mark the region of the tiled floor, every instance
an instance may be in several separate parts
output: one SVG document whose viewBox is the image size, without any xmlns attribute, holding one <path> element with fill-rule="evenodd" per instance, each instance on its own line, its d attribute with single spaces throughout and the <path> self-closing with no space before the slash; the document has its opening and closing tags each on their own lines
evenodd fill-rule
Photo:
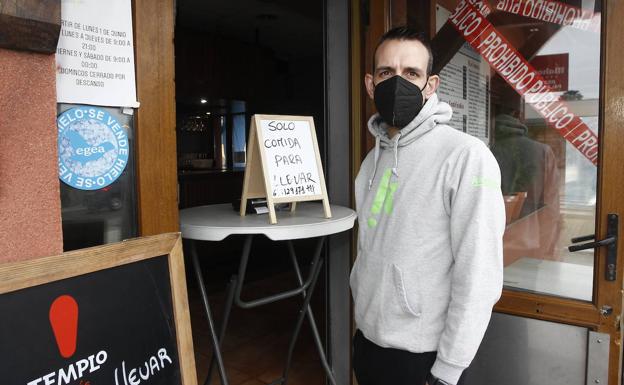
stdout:
<svg viewBox="0 0 624 385">
<path fill-rule="evenodd" d="M 229 379 L 231 385 L 265 385 L 280 377 L 286 359 L 288 344 L 302 300 L 300 296 L 252 309 L 243 309 L 233 306 L 227 331 L 222 347 L 223 356 Z M 306 319 L 296 346 L 288 382 L 289 385 L 323 385 L 325 376 L 311 335 L 309 324 Z M 202 385 L 207 375 L 211 351 L 211 345 L 208 330 L 208 325 L 198 291 L 191 288 L 189 292 L 191 314 L 198 379 L 198 383 Z M 281 274 L 267 279 L 246 284 L 243 290 L 242 298 L 248 300 L 287 289 L 292 289 L 296 283 L 293 274 Z M 217 323 L 220 322 L 225 293 L 220 292 L 210 296 L 211 305 Z M 315 295 L 314 300 L 315 317 L 322 337 L 323 335 L 323 315 L 321 311 L 322 295 Z M 220 384 L 218 373 L 215 364 L 211 384 Z"/>
</svg>

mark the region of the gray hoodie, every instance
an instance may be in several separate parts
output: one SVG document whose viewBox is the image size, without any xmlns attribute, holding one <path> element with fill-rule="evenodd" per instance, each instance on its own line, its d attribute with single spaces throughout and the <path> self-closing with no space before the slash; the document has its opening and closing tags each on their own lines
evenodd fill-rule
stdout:
<svg viewBox="0 0 624 385">
<path fill-rule="evenodd" d="M 505 224 L 504 204 L 500 188 L 500 173 L 496 160 L 483 142 L 446 125 L 452 114 L 451 107 L 433 95 L 413 121 L 392 139 L 388 137 L 385 124 L 377 114 L 369 120 L 369 129 L 376 139 L 375 149 L 368 154 L 356 179 L 355 192 L 359 226 L 358 255 L 352 271 L 350 280 L 355 306 L 355 319 L 357 326 L 368 339 L 380 346 L 396 348 L 412 352 L 438 351 L 432 371 L 434 375 L 452 384 L 456 384 L 462 372 L 474 358 L 490 319 L 492 308 L 501 295 L 503 269 L 502 240 Z"/>
</svg>

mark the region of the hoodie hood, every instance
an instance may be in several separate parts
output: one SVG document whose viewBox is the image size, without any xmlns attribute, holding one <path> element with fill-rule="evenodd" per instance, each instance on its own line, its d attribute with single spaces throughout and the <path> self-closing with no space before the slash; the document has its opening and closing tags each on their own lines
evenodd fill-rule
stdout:
<svg viewBox="0 0 624 385">
<path fill-rule="evenodd" d="M 374 168 L 369 180 L 369 190 L 375 176 L 380 153 L 380 149 L 389 148 L 393 148 L 395 161 L 392 170 L 393 174 L 398 176 L 398 148 L 409 145 L 420 137 L 433 129 L 438 124 L 444 124 L 450 122 L 452 115 L 452 109 L 447 103 L 439 101 L 437 94 L 434 93 L 425 103 L 420 113 L 393 138 L 391 139 L 388 134 L 388 130 L 389 126 L 378 113 L 374 114 L 368 121 L 368 129 L 375 138 L 374 159 Z"/>
<path fill-rule="evenodd" d="M 381 148 L 394 147 L 394 139 L 398 139 L 398 147 L 402 147 L 408 145 L 421 136 L 432 129 L 438 124 L 443 123 L 447 123 L 451 120 L 452 114 L 452 108 L 446 103 L 439 101 L 437 94 L 433 94 L 425 103 L 419 114 L 407 125 L 399 131 L 400 136 L 398 135 L 393 139 L 389 138 L 387 130 L 389 126 L 381 117 L 378 113 L 374 114 L 368 121 L 368 129 L 375 138 L 379 137 L 380 144 Z"/>
<path fill-rule="evenodd" d="M 518 119 L 510 115 L 506 114 L 498 114 L 495 119 L 495 132 L 498 138 L 504 137 L 517 136 L 523 136 L 527 134 L 528 128 Z"/>
</svg>

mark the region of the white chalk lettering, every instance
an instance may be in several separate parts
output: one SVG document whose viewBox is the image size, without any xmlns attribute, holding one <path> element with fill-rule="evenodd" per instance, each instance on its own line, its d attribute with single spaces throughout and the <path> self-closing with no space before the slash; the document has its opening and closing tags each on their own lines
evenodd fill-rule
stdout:
<svg viewBox="0 0 624 385">
<path fill-rule="evenodd" d="M 157 354 L 149 357 L 142 365 L 131 369 L 128 373 L 126 370 L 126 366 L 125 361 L 122 361 L 120 372 L 116 367 L 114 373 L 115 385 L 138 385 L 156 375 L 168 365 L 172 365 L 174 361 L 169 357 L 165 347 L 158 350 Z M 120 382 L 119 373 L 121 372 L 123 382 Z"/>
<path fill-rule="evenodd" d="M 71 364 L 66 368 L 61 368 L 31 381 L 26 384 L 28 385 L 67 385 L 82 378 L 85 375 L 97 371 L 107 360 L 107 351 L 101 351 L 96 354 L 79 360 L 76 362 Z"/>
</svg>

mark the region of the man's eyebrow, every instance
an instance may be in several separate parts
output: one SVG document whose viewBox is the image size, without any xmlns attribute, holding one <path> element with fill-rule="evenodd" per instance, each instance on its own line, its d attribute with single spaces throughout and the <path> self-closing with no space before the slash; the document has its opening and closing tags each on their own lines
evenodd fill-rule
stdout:
<svg viewBox="0 0 624 385">
<path fill-rule="evenodd" d="M 424 72 L 423 70 L 416 67 L 407 67 L 406 66 L 405 71 L 410 72 L 415 72 L 419 74 L 422 74 Z"/>
<path fill-rule="evenodd" d="M 394 71 L 394 68 L 390 66 L 380 66 L 375 69 L 376 73 L 378 71 L 383 71 L 381 70 L 386 71 L 384 70 Z"/>
</svg>

